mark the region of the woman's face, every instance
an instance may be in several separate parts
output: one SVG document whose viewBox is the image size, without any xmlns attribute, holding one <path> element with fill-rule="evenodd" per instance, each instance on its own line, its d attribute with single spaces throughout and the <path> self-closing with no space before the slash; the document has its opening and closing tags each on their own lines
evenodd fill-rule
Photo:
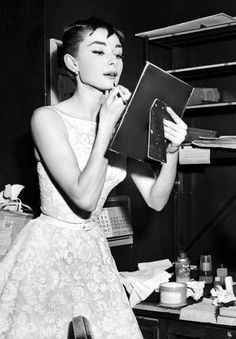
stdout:
<svg viewBox="0 0 236 339">
<path fill-rule="evenodd" d="M 123 50 L 119 39 L 116 34 L 108 36 L 107 29 L 99 28 L 90 35 L 90 32 L 86 33 L 83 41 L 79 45 L 78 53 L 76 59 L 78 65 L 80 81 L 83 83 L 103 91 L 114 87 L 114 81 L 118 84 L 123 68 L 123 63 L 122 56 Z"/>
</svg>

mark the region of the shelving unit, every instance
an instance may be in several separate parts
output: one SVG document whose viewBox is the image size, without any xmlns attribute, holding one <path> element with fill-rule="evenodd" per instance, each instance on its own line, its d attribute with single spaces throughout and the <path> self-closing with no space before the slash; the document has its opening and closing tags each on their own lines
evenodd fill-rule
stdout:
<svg viewBox="0 0 236 339">
<path fill-rule="evenodd" d="M 187 107 L 183 118 L 190 127 L 216 130 L 219 135 L 236 135 L 236 21 L 234 17 L 231 22 L 208 27 L 199 27 L 191 30 L 162 35 L 158 35 L 159 29 L 136 34 L 136 37 L 143 39 L 144 61 L 148 60 L 196 88 L 217 88 L 221 94 L 219 102 L 207 102 Z M 221 251 L 227 241 L 236 240 L 236 232 L 230 230 L 232 218 L 236 218 L 236 203 L 233 198 L 236 184 L 236 150 L 222 149 L 211 149 L 211 165 L 180 165 L 173 194 L 174 204 L 174 223 L 173 227 L 174 239 L 174 252 L 176 256 L 181 247 L 190 251 L 189 256 L 196 260 L 202 251 L 209 245 L 209 249 L 217 262 L 221 260 L 226 263 L 233 264 L 229 259 L 231 251 L 233 256 L 234 245 L 230 244 L 223 255 Z M 222 220 L 220 212 L 225 210 L 229 204 L 231 206 L 228 215 Z M 207 234 L 213 234 L 213 239 L 207 240 Z M 224 232 L 225 243 L 222 236 L 223 228 Z M 227 233 L 231 234 L 228 240 Z M 218 219 L 220 226 L 216 223 Z M 212 233 L 213 228 L 216 235 Z M 215 237 L 220 235 L 221 239 Z"/>
<path fill-rule="evenodd" d="M 172 33 L 168 35 L 158 36 L 154 35 L 155 30 L 147 32 L 136 34 L 136 36 L 144 39 L 144 59 L 148 61 L 151 56 L 150 50 L 154 47 L 165 50 L 169 56 L 170 64 L 163 66 L 168 72 L 188 82 L 194 87 L 217 87 L 221 83 L 221 101 L 217 103 L 211 103 L 187 107 L 187 110 L 194 109 L 198 109 L 210 107 L 236 106 L 236 94 L 234 90 L 236 87 L 236 69 L 235 44 L 231 43 L 236 40 L 236 23 L 226 23 L 228 24 L 196 29 L 185 32 Z M 162 62 L 159 66 L 163 67 Z"/>
<path fill-rule="evenodd" d="M 227 63 L 214 64 L 203 66 L 192 67 L 186 68 L 174 69 L 167 71 L 171 74 L 191 83 L 195 87 L 201 87 L 201 85 L 204 81 L 204 86 L 209 87 L 219 87 L 219 81 L 221 84 L 221 101 L 216 103 L 205 103 L 201 105 L 195 105 L 186 107 L 187 110 L 196 108 L 217 107 L 236 105 L 236 96 L 233 92 L 234 85 L 232 88 L 232 92 L 227 88 L 228 84 L 229 76 L 232 83 L 236 85 L 236 62 L 225 62 Z"/>
<path fill-rule="evenodd" d="M 136 34 L 137 38 L 142 38 L 144 45 L 144 61 L 148 60 L 196 88 L 218 88 L 221 95 L 219 102 L 209 103 L 204 103 L 187 107 L 183 118 L 190 127 L 215 130 L 221 135 L 236 135 L 236 22 L 232 22 L 209 27 L 200 27 L 196 29 L 159 36 L 156 30 Z M 198 259 L 204 250 L 209 251 L 213 259 L 213 270 L 223 262 L 228 268 L 235 281 L 235 259 L 236 229 L 235 225 L 236 215 L 236 150 L 226 149 L 211 149 L 211 164 L 189 165 L 180 165 L 172 196 L 174 208 L 169 212 L 173 214 L 173 226 L 172 230 L 175 258 L 181 248 L 186 250 L 192 264 L 199 264 Z M 199 323 L 182 323 L 178 320 L 163 320 L 161 315 L 155 316 L 142 310 L 135 312 L 143 332 L 149 338 L 176 338 L 182 335 L 186 338 L 235 337 L 235 329 L 210 326 Z"/>
</svg>

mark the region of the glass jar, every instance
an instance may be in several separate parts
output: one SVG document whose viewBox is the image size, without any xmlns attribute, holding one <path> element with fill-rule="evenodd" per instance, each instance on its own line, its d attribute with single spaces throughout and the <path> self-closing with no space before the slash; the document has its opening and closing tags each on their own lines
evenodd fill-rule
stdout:
<svg viewBox="0 0 236 339">
<path fill-rule="evenodd" d="M 179 257 L 178 257 L 176 262 L 175 263 L 175 270 L 176 282 L 180 282 L 182 283 L 190 281 L 190 262 L 185 252 L 180 252 Z"/>
<path fill-rule="evenodd" d="M 205 281 L 206 284 L 210 284 L 213 283 L 212 263 L 212 259 L 210 254 L 204 254 L 200 256 L 200 260 L 199 275 L 199 281 Z"/>
</svg>

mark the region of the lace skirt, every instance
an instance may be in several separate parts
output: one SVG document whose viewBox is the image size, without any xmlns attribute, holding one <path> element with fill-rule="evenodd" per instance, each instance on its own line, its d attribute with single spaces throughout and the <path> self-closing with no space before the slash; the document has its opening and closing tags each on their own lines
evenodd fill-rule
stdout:
<svg viewBox="0 0 236 339">
<path fill-rule="evenodd" d="M 83 315 L 90 321 L 95 339 L 140 339 L 142 336 L 120 280 L 118 272 L 105 237 L 99 226 L 87 227 L 79 227 L 49 217 L 42 216 L 31 221 L 25 226 L 0 264 L 0 339 L 67 339 L 68 325 L 74 316 Z"/>
</svg>

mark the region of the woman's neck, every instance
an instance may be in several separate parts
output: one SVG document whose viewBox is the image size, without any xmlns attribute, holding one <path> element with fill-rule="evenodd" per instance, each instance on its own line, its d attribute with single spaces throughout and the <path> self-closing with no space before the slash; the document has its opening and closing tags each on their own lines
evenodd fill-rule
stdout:
<svg viewBox="0 0 236 339">
<path fill-rule="evenodd" d="M 103 95 L 103 93 L 93 88 L 84 88 L 83 86 L 76 90 L 72 97 L 56 105 L 59 109 L 65 113 L 78 117 L 82 119 L 97 122 L 97 116 L 99 112 Z"/>
<path fill-rule="evenodd" d="M 75 92 L 71 99 L 71 104 L 74 106 L 75 110 L 81 118 L 85 118 L 88 120 L 95 121 L 97 120 L 97 116 L 99 112 L 103 95 L 103 93 L 95 89 L 91 88 L 87 90 L 83 88 L 78 88 Z"/>
</svg>

